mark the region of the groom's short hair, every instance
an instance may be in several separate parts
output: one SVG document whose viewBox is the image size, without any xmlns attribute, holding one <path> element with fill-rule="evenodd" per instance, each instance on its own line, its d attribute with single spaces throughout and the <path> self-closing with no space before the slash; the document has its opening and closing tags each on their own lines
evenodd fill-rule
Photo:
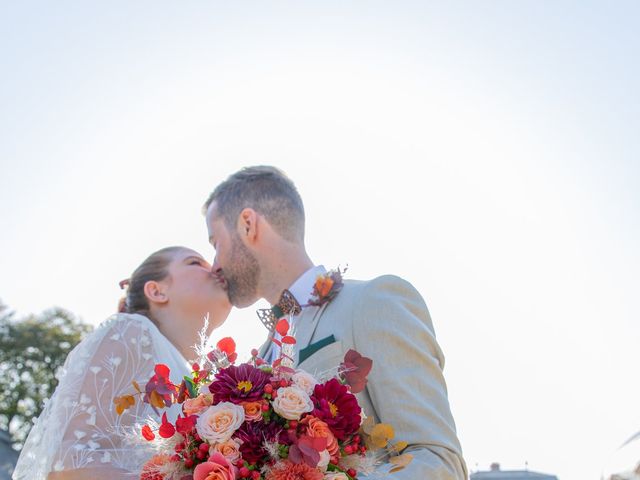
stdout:
<svg viewBox="0 0 640 480">
<path fill-rule="evenodd" d="M 229 229 L 234 229 L 239 215 L 244 208 L 251 208 L 265 217 L 278 234 L 288 241 L 297 242 L 304 240 L 305 214 L 302 200 L 293 182 L 287 177 L 285 173 L 273 166 L 253 166 L 244 168 L 228 177 L 225 181 L 218 185 L 208 198 L 203 207 L 204 214 L 215 201 L 217 214 L 221 216 Z"/>
</svg>

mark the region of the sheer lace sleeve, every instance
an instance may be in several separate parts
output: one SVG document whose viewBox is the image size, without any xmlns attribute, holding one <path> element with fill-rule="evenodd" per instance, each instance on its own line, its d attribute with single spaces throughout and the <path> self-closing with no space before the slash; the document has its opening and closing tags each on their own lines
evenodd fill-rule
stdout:
<svg viewBox="0 0 640 480">
<path fill-rule="evenodd" d="M 147 318 L 139 315 L 119 314 L 106 322 L 79 344 L 69 355 L 59 376 L 59 385 L 29 435 L 14 473 L 14 479 L 46 479 L 48 473 L 86 469 L 113 470 L 113 478 L 126 478 L 128 473 L 136 475 L 145 459 L 149 459 L 149 452 L 142 446 L 131 447 L 123 433 L 129 428 L 141 423 L 149 416 L 156 417 L 150 407 L 140 401 L 120 416 L 116 413 L 113 398 L 133 392 L 132 379 L 144 385 L 153 373 L 155 363 L 166 363 L 172 370 L 172 379 L 177 380 L 188 371 L 186 363 L 178 352 Z"/>
</svg>

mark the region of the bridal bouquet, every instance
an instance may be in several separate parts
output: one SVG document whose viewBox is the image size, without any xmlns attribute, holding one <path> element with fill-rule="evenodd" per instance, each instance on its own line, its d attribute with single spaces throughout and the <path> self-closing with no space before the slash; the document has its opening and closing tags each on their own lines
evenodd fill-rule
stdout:
<svg viewBox="0 0 640 480">
<path fill-rule="evenodd" d="M 291 348 L 296 339 L 288 335 L 289 324 L 283 319 L 275 326 L 283 340 L 273 340 L 283 346 L 281 356 L 271 364 L 264 362 L 254 349 L 250 361 L 236 366 L 235 342 L 230 338 L 222 339 L 213 350 L 201 356 L 201 364 L 193 363 L 191 375 L 184 377 L 179 385 L 172 383 L 169 368 L 161 364 L 155 365 L 155 373 L 143 389 L 133 381 L 137 394 L 119 397 L 114 400 L 118 413 L 135 404 L 137 396 L 152 406 L 160 417 L 160 409 L 180 403 L 182 412 L 172 424 L 164 412 L 160 422 L 150 421 L 141 428 L 140 435 L 154 447 L 156 453 L 143 467 L 140 478 L 146 480 L 353 480 L 360 473 L 370 473 L 386 458 L 391 464 L 390 472 L 400 470 L 411 461 L 411 454 L 401 454 L 407 443 L 389 444 L 394 435 L 391 425 L 376 424 L 365 417 L 354 394 L 363 390 L 372 364 L 371 360 L 350 349 L 340 366 L 318 378 L 304 371 L 292 369 Z"/>
</svg>

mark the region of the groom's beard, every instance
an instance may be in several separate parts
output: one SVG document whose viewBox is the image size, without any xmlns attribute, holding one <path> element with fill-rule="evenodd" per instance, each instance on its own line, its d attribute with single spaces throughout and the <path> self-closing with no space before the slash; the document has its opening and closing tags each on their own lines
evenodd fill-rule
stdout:
<svg viewBox="0 0 640 480">
<path fill-rule="evenodd" d="M 222 269 L 228 288 L 227 292 L 230 302 L 235 306 L 240 308 L 249 306 L 257 301 L 257 289 L 260 272 L 260 268 L 256 259 L 251 252 L 242 242 L 239 236 L 234 236 L 232 243 L 230 265 L 226 268 Z"/>
</svg>

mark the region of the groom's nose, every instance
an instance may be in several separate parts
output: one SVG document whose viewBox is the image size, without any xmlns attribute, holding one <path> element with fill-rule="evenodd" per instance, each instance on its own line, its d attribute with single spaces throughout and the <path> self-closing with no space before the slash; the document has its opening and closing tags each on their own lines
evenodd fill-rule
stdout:
<svg viewBox="0 0 640 480">
<path fill-rule="evenodd" d="M 213 261 L 211 269 L 211 271 L 213 274 L 217 274 L 221 273 L 222 268 L 221 267 L 219 263 L 218 264 L 217 256 L 216 256 Z"/>
</svg>

